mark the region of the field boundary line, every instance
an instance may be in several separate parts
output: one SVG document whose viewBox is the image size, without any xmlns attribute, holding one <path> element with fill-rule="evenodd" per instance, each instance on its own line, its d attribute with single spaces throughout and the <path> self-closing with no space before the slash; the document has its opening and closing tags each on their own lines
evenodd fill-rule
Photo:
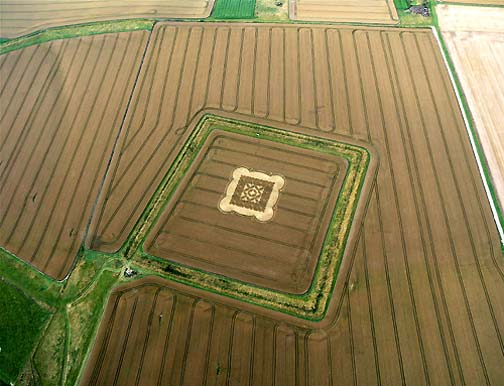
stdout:
<svg viewBox="0 0 504 386">
<path fill-rule="evenodd" d="M 136 18 L 130 19 L 126 18 L 124 19 L 63 25 L 39 30 L 31 33 L 0 42 L 0 55 L 2 55 L 31 46 L 37 45 L 51 41 L 58 40 L 111 33 L 115 33 L 141 31 L 145 30 L 151 32 L 157 20 L 144 18 Z"/>
<path fill-rule="evenodd" d="M 503 222 L 499 214 L 498 203 L 494 197 L 490 189 L 491 181 L 488 181 L 478 149 L 478 143 L 473 132 L 467 112 L 465 108 L 461 93 L 446 54 L 442 40 L 436 27 L 432 25 L 431 29 L 440 49 L 443 60 L 448 72 L 449 77 L 456 95 L 457 102 L 463 118 L 465 126 L 477 164 L 480 175 L 491 209 L 492 213 L 499 235 L 501 243 L 501 246 L 504 250 L 504 228 L 502 222 Z"/>
<path fill-rule="evenodd" d="M 112 149 L 99 186 L 97 192 L 84 233 L 85 233 L 83 244 L 86 245 L 93 220 L 94 220 L 97 208 L 100 201 L 107 178 L 116 150 L 117 150 L 120 137 L 123 130 L 133 97 L 142 71 L 149 45 L 150 45 L 152 34 L 152 28 L 148 33 L 148 35 L 145 44 L 144 50 L 140 59 L 136 76 L 135 77 L 124 109 L 124 113 L 117 131 L 116 136 L 112 145 Z"/>
</svg>

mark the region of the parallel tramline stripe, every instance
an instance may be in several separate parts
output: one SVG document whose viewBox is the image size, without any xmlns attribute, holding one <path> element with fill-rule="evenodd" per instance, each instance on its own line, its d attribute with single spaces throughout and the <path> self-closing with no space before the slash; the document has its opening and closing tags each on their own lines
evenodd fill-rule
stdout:
<svg viewBox="0 0 504 386">
<path fill-rule="evenodd" d="M 173 127 L 170 127 L 170 129 L 166 131 L 162 138 L 158 141 L 155 148 L 147 159 L 146 163 L 149 164 L 154 157 L 157 153 L 157 151 L 163 142 L 166 137 L 171 133 Z M 127 172 L 135 160 L 141 153 L 141 146 L 126 167 L 124 172 L 119 177 L 119 182 L 118 180 L 112 189 L 111 193 L 119 186 L 120 182 Z M 107 227 L 113 219 L 115 215 L 121 208 L 121 204 L 115 208 L 113 215 L 110 218 L 105 227 Z M 177 78 L 179 79 L 178 84 L 176 95 L 178 96 L 179 91 L 182 77 L 180 76 Z M 130 185 L 127 190 L 127 194 L 125 194 L 123 200 L 128 196 L 134 185 Z M 154 130 L 151 130 L 147 138 L 144 142 L 144 144 L 147 142 Z M 143 196 L 146 195 L 150 187 L 148 185 L 144 191 Z M 171 116 L 173 116 L 176 104 L 173 104 L 173 110 Z M 139 171 L 137 178 L 141 175 L 141 171 Z M 155 174 L 159 175 L 161 169 Z M 183 65 L 181 65 L 181 73 L 183 69 Z M 170 154 L 174 151 L 174 147 L 170 152 Z M 185 60 L 185 53 L 184 55 L 183 63 Z M 121 233 L 121 235 L 124 231 L 124 227 Z M 165 160 L 165 162 L 169 157 L 169 155 Z M 186 53 L 187 49 L 183 52 Z M 175 46 L 174 42 L 173 49 Z"/>
<path fill-rule="evenodd" d="M 9 142 L 9 136 L 14 133 L 15 124 L 18 119 L 23 108 L 27 106 L 26 100 L 32 95 L 33 86 L 35 81 L 39 77 L 39 73 L 43 67 L 46 63 L 46 59 L 49 53 L 52 49 L 52 42 L 47 49 L 41 61 L 37 66 L 36 70 L 33 72 L 33 76 L 31 80 L 28 88 L 31 92 L 26 92 L 24 96 L 20 102 L 16 113 L 12 114 L 8 114 L 8 106 L 5 110 L 5 114 L 0 120 L 0 128 L 2 125 L 2 121 L 6 116 L 11 115 L 14 117 L 5 137 L 3 142 L 0 146 L 0 152 L 4 151 L 9 152 L 9 149 L 3 150 L 4 145 Z M 16 90 L 13 96 L 16 96 L 18 87 L 21 82 L 21 79 L 16 86 Z M 22 128 L 19 134 L 22 135 L 24 127 Z M 11 101 L 17 99 L 14 97 L 12 97 Z M 5 83 L 6 85 L 10 82 L 6 81 Z M 42 88 L 37 95 L 41 92 Z M 10 100 L 9 105 L 10 107 Z"/>
<path fill-rule="evenodd" d="M 482 285 L 485 296 L 490 312 L 496 333 L 501 349 L 501 351 L 504 355 L 504 344 L 502 339 L 502 335 L 499 329 L 488 291 L 487 285 L 485 282 L 477 253 L 474 239 L 469 222 L 467 211 L 464 205 L 460 205 L 463 215 L 470 242 L 475 264 L 477 269 L 480 281 Z M 454 180 L 454 184 L 459 198 L 459 202 L 462 202 L 462 196 L 459 185 L 454 166 L 450 156 L 447 157 Z M 443 139 L 443 143 L 446 153 L 449 155 L 447 141 L 443 131 L 440 132 Z M 432 98 L 434 98 L 434 93 L 430 81 L 428 81 L 429 88 Z M 451 109 L 453 120 L 456 121 L 456 116 L 453 109 Z M 464 156 L 468 170 L 470 165 L 467 159 L 467 156 Z M 423 59 L 421 51 L 419 51 L 424 67 L 425 69 L 424 57 Z M 448 95 L 448 88 L 444 86 L 444 90 Z M 439 112 L 436 109 L 438 120 L 440 121 Z M 419 47 L 417 39 L 417 47 Z"/>
<path fill-rule="evenodd" d="M 53 247 L 50 254 L 50 258 L 46 265 L 49 264 L 50 259 L 53 257 L 57 246 L 58 245 L 76 196 L 78 190 L 81 189 L 81 180 L 84 173 L 88 166 L 88 162 L 99 133 L 95 132 L 93 138 L 82 167 L 81 167 L 77 181 L 74 185 L 73 191 L 71 195 L 71 199 L 65 212 L 65 216 L 60 227 L 56 241 L 53 243 Z M 118 34 L 114 41 L 114 45 L 109 58 L 104 68 L 105 68 L 100 83 L 102 85 L 112 60 L 112 59 L 116 50 L 116 46 L 119 39 Z M 100 86 L 95 96 L 93 104 L 88 114 L 84 128 L 88 126 L 93 111 L 98 99 L 98 95 L 101 94 L 102 89 Z M 88 201 L 83 207 L 80 218 L 77 224 L 78 228 L 81 228 L 85 211 L 88 205 Z M 70 247 L 65 257 L 65 261 L 68 261 L 69 256 L 72 251 L 77 238 L 74 237 Z M 107 102 L 109 101 L 115 87 L 114 86 L 118 76 L 119 72 L 116 72 L 116 76 L 109 93 Z M 66 181 L 70 168 L 74 161 L 75 157 L 75 152 L 69 166 L 65 174 L 63 181 Z M 124 48 L 123 51 L 121 63 L 122 63 L 128 49 Z M 84 134 L 84 129 L 79 139 L 77 148 L 79 147 Z M 114 130 L 109 130 L 107 145 L 113 131 Z M 90 185 L 90 190 L 93 189 L 96 178 L 94 180 Z M 63 188 L 63 183 L 56 197 L 59 197 Z M 131 35 L 129 35 L 126 46 L 130 44 Z M 91 190 L 85 197 L 87 200 L 90 196 Z M 104 157 L 103 153 L 99 166 L 101 164 Z M 102 120 L 100 120 L 100 124 L 96 127 L 101 127 Z M 52 217 L 51 215 L 47 223 L 48 225 Z M 101 114 L 103 119 L 105 114 Z M 60 275 L 63 269 L 63 267 L 59 273 Z M 106 107 L 110 104 L 106 103 Z"/>
<path fill-rule="evenodd" d="M 58 92 L 57 96 L 48 114 L 37 137 L 33 151 L 31 151 L 27 161 L 25 162 L 24 167 L 16 184 L 15 185 L 13 193 L 8 201 L 7 207 L 9 209 L 15 197 L 15 192 L 17 192 L 24 178 L 30 164 L 39 146 L 44 133 L 48 126 L 49 119 L 50 119 L 57 104 L 56 102 L 60 97 L 70 75 L 71 71 L 68 71 L 65 77 L 61 87 Z M 70 104 L 70 101 L 76 88 L 73 88 L 62 112 L 61 117 L 50 139 L 50 143 L 47 145 L 50 147 L 60 126 L 60 124 Z M 90 51 L 90 46 L 85 54 L 85 58 L 82 62 L 77 73 L 77 79 L 79 79 L 85 62 Z M 44 162 L 48 155 L 48 151 L 47 147 L 43 155 L 42 162 L 39 163 L 39 168 L 36 173 L 38 176 Z M 79 40 L 77 47 L 71 60 L 72 65 L 76 57 L 81 41 Z M 12 237 L 15 228 L 20 220 L 19 216 L 16 221 L 16 224 L 11 231 L 7 241 Z M 17 162 L 17 158 L 21 151 L 16 154 L 14 161 L 11 165 L 13 165 Z M 15 168 L 12 166 L 5 178 L 10 177 L 11 171 Z M 8 187 L 13 186 L 4 184 L 0 189 L 1 192 L 4 187 Z M 36 180 L 34 180 L 29 190 L 31 191 Z M 25 200 L 24 207 L 27 204 Z M 8 217 L 5 215 L 4 219 Z"/>
<path fill-rule="evenodd" d="M 49 85 L 55 77 L 57 73 L 60 64 L 63 59 L 61 54 L 64 52 L 69 43 L 66 41 L 61 44 L 60 48 L 52 65 L 50 72 L 44 80 L 42 87 L 43 92 L 39 93 L 35 102 L 19 135 L 16 140 L 12 154 L 18 155 L 18 146 L 23 146 L 24 142 L 23 136 L 27 135 L 28 128 L 30 128 L 32 124 L 32 117 L 37 116 L 39 110 L 50 88 Z M 7 166 L 16 162 L 16 157 L 13 158 L 15 159 L 9 158 L 5 167 L 0 176 L 0 181 L 4 176 L 4 172 L 8 170 Z M 7 141 L 7 137 L 6 140 L 0 146 L 0 151 L 3 151 L 3 147 Z M 9 132 L 13 132 L 13 125 L 9 128 Z M 23 142 L 19 141 L 23 138 Z"/>
<path fill-rule="evenodd" d="M 15 97 L 18 93 L 19 87 L 22 83 L 26 76 L 32 75 L 32 79 L 28 88 L 30 90 L 34 80 L 37 76 L 39 71 L 40 71 L 41 65 L 36 66 L 36 71 L 27 71 L 27 68 L 32 67 L 32 62 L 34 57 L 37 58 L 37 53 L 41 46 L 36 46 L 35 48 L 30 50 L 31 54 L 30 58 L 26 62 L 26 66 L 21 70 L 17 68 L 17 65 L 12 67 L 9 76 L 6 77 L 4 81 L 4 85 L 0 94 L 3 98 L 4 96 L 5 87 L 9 84 L 10 76 L 13 73 L 19 72 L 23 75 L 17 81 L 10 97 L 8 100 L 7 104 L 2 106 L 3 113 L 0 119 L 0 127 L 4 119 L 7 116 L 12 102 L 19 101 Z M 20 106 L 17 113 L 13 115 L 16 116 L 20 109 L 23 105 L 29 93 L 26 93 L 21 101 Z M 42 63 L 48 55 L 48 53 L 52 46 L 52 42 L 46 51 L 45 55 L 42 58 Z M 22 56 L 23 52 L 18 55 L 18 59 Z M 7 140 L 7 137 L 4 139 Z M 10 128 L 9 134 L 11 130 Z"/>
<path fill-rule="evenodd" d="M 413 160 L 413 167 L 415 170 L 416 179 L 420 182 L 420 173 L 418 169 L 418 163 L 414 148 L 411 141 L 410 126 L 405 107 L 404 98 L 402 94 L 401 88 L 398 87 L 398 92 L 401 103 L 403 114 L 405 118 L 406 129 L 409 145 L 404 147 L 408 147 L 411 149 Z M 436 273 L 436 277 L 438 285 L 441 291 L 441 296 L 444 311 L 447 316 L 449 325 L 449 330 L 451 334 L 452 342 L 454 349 L 457 350 L 455 344 L 455 338 L 453 334 L 453 330 L 452 325 L 448 311 L 446 299 L 443 288 L 438 264 L 436 259 L 434 257 L 433 261 Z M 425 201 L 426 196 L 422 184 L 418 183 L 419 189 L 421 194 L 419 195 L 424 213 L 427 213 L 427 205 Z M 433 243 L 432 226 L 427 226 L 428 236 L 427 240 L 430 240 L 430 247 L 432 256 L 436 256 Z M 396 81 L 398 81 L 397 66 L 393 55 L 391 55 L 392 64 L 394 71 Z M 420 224 L 420 210 L 417 203 L 416 207 L 418 224 Z M 387 44 L 389 52 L 393 52 L 390 43 L 390 39 L 387 34 Z M 457 352 L 456 350 L 456 355 L 459 367 L 459 373 L 462 374 Z M 427 215 L 425 219 L 428 225 L 430 221 Z M 403 138 L 403 142 L 405 142 L 407 138 Z M 412 181 L 412 186 L 416 186 L 415 185 Z M 412 179 L 413 174 L 410 173 Z M 436 304 L 434 296 L 434 302 Z"/>
<path fill-rule="evenodd" d="M 439 318 L 440 311 L 432 281 L 432 275 L 428 260 L 426 242 L 420 222 L 420 214 L 416 197 L 413 194 L 417 224 L 418 228 L 419 227 L 424 259 L 431 292 L 431 296 L 436 312 L 436 317 L 442 338 L 442 342 L 445 356 L 447 360 L 450 373 L 451 381 L 453 382 L 450 363 L 445 340 L 442 323 Z M 396 70 L 389 39 L 387 34 L 387 49 L 390 54 L 393 70 L 395 77 L 392 77 L 389 60 L 387 53 L 385 56 L 389 70 L 389 77 L 397 82 L 397 70 Z M 411 186 L 414 186 L 409 156 L 405 155 L 409 178 Z M 409 123 L 406 116 L 402 94 L 399 88 L 398 92 L 406 125 L 409 129 Z M 403 148 L 406 149 L 406 145 L 403 130 L 401 130 L 401 139 Z M 393 87 L 392 90 L 396 104 L 398 103 L 395 91 Z M 385 46 L 384 38 L 384 34 L 381 34 L 382 46 Z M 424 198 L 423 188 L 420 184 L 421 197 Z M 398 122 L 402 122 L 399 115 L 399 110 L 397 110 L 398 117 Z M 434 251 L 431 251 L 432 255 L 434 255 Z M 451 323 L 449 327 L 451 329 Z"/>
<path fill-rule="evenodd" d="M 47 229 L 55 213 L 55 209 L 65 185 L 67 179 L 76 156 L 76 152 L 74 150 L 70 162 L 66 165 L 67 167 L 63 177 L 51 210 L 49 215 L 43 228 L 43 232 L 32 255 L 37 255 L 42 244 L 45 239 Z M 47 191 L 50 189 L 52 180 L 56 171 L 57 167 L 54 167 L 51 172 L 38 203 L 35 213 L 30 222 L 30 225 L 21 243 L 24 244 L 30 235 L 43 202 L 46 196 Z M 66 150 L 68 142 L 72 136 L 72 129 L 68 130 L 59 154 L 54 164 L 59 166 L 61 158 Z M 59 240 L 67 216 L 69 212 L 70 206 L 64 211 L 65 215 L 65 218 L 56 241 L 53 245 L 52 251 L 48 257 L 43 269 L 46 269 L 52 258 L 56 245 Z M 95 74 L 103 48 L 107 39 L 103 39 L 94 64 L 93 67 L 92 73 Z M 80 147 L 80 144 L 86 132 L 87 126 L 90 116 L 88 113 L 88 117 L 80 133 L 76 148 Z M 101 79 L 100 86 L 97 90 L 94 99 L 92 110 L 97 101 L 96 97 L 102 88 L 105 71 L 104 71 Z M 76 113 L 70 125 L 70 128 L 75 127 L 78 113 Z M 112 56 L 112 52 L 109 58 L 109 60 Z"/>
<path fill-rule="evenodd" d="M 202 203 L 193 202 L 188 200 L 180 200 L 179 203 L 192 205 L 202 207 L 209 209 L 214 209 L 214 206 L 206 205 Z M 302 232 L 306 232 L 306 228 L 299 228 L 293 225 L 283 224 L 278 224 L 278 226 L 294 230 L 295 231 Z"/>
<path fill-rule="evenodd" d="M 420 110 L 420 115 L 422 122 L 422 132 L 427 144 L 429 158 L 431 162 L 437 191 L 440 201 L 443 205 L 441 206 L 444 223 L 449 237 L 449 245 L 457 273 L 459 284 L 461 288 L 465 306 L 471 328 L 472 335 L 476 345 L 478 357 L 484 373 L 486 383 L 489 384 L 489 379 L 488 374 L 482 354 L 481 349 L 473 317 L 471 311 L 466 288 L 463 281 L 460 265 L 454 244 L 454 240 L 451 229 L 449 225 L 449 221 L 445 203 L 441 191 L 441 186 L 430 142 L 428 140 L 428 135 L 426 131 L 426 127 L 424 114 Z M 412 76 L 411 61 L 406 55 L 408 73 Z M 415 84 L 414 87 L 415 98 L 417 101 L 418 105 L 420 105 L 417 87 Z M 401 43 L 404 50 L 404 42 L 401 38 Z"/>
<path fill-rule="evenodd" d="M 161 107 L 165 99 L 164 95 L 167 87 L 167 80 L 172 69 L 171 62 L 173 57 L 178 35 L 177 34 L 179 30 L 177 28 L 176 33 L 171 46 L 170 59 L 168 66 L 168 70 L 166 72 L 161 95 L 159 99 L 159 103 L 157 109 L 156 120 L 154 124 L 149 127 L 148 134 L 143 140 L 142 144 L 129 160 L 129 161 L 122 172 L 118 177 L 114 176 L 114 184 L 110 190 L 110 195 L 117 189 L 125 175 L 127 175 L 130 168 L 137 158 L 142 153 L 141 149 L 146 145 L 154 133 L 159 127 Z M 127 138 L 126 136 L 124 144 L 121 149 L 121 154 L 125 153 L 131 143 L 136 137 L 141 130 L 137 130 L 137 131 L 128 142 L 126 142 Z M 131 118 L 128 129 L 132 126 L 131 125 L 134 114 L 130 114 Z M 166 130 L 165 137 L 170 132 L 171 126 L 170 129 Z M 154 73 L 152 76 L 153 85 L 155 81 Z M 145 118 L 147 113 L 148 107 L 144 111 Z M 179 85 L 181 81 L 181 76 L 179 76 Z M 152 152 L 151 159 L 154 153 L 156 152 Z M 183 70 L 183 66 L 181 66 L 181 71 Z M 171 115 L 173 117 L 173 110 Z M 183 51 L 187 53 L 187 50 Z M 160 144 L 163 141 L 159 141 Z M 126 132 L 129 133 L 129 130 Z"/>
<path fill-rule="evenodd" d="M 390 151 L 389 139 L 387 133 L 382 101 L 379 87 L 377 87 L 377 94 L 379 105 L 381 123 L 381 127 L 383 131 L 388 162 L 390 166 L 391 182 L 394 195 L 394 202 L 396 209 L 399 227 L 401 234 L 401 240 L 403 260 L 406 268 L 406 274 L 410 298 L 413 310 L 414 319 L 415 323 L 417 336 L 420 348 L 425 377 L 428 384 L 430 384 L 429 374 L 421 330 L 420 323 L 418 318 L 417 303 L 414 292 L 411 276 L 411 271 L 408 260 L 407 248 L 404 233 L 404 227 L 401 213 L 397 188 L 396 175 L 394 171 L 394 164 Z M 375 84 L 378 84 L 375 61 L 371 47 L 369 36 L 369 34 L 366 34 L 367 43 L 371 58 L 371 62 L 373 70 L 373 75 Z"/>
<path fill-rule="evenodd" d="M 100 176 L 98 172 L 102 169 L 107 153 L 103 152 L 96 168 L 97 172 L 93 181 L 90 185 L 88 192 L 85 197 L 91 197 Z M 111 100 L 115 95 L 116 85 L 121 73 L 120 71 L 115 71 L 114 79 L 108 96 L 105 106 L 109 106 Z M 126 57 L 130 50 L 131 38 L 131 33 L 124 48 L 118 68 L 123 68 Z M 106 108 L 103 108 L 97 128 L 102 127 L 105 118 L 108 116 Z M 119 103 L 111 128 L 117 129 L 117 122 L 121 108 Z M 82 208 L 78 223 L 81 224 L 85 221 L 87 206 Z M 127 79 L 132 79 L 132 75 L 135 69 L 135 60 L 132 60 Z M 71 251 L 75 248 L 76 237 L 75 237 L 64 260 L 69 260 Z M 109 130 L 105 143 L 111 145 L 111 141 L 112 137 L 115 132 L 114 130 Z M 142 42 L 140 42 L 134 55 L 133 58 L 138 58 L 142 47 Z M 129 87 L 125 86 L 121 97 L 119 100 L 120 104 L 124 100 Z M 77 184 L 72 195 L 72 201 L 76 194 L 77 189 L 80 189 L 79 184 Z M 89 214 L 89 221 L 91 221 L 93 210 L 93 206 L 91 206 Z M 92 205 L 92 200 L 88 201 L 88 205 Z M 99 189 L 95 194 L 99 196 Z M 83 163 L 87 165 L 87 160 Z M 61 276 L 62 270 L 59 273 Z"/>
<path fill-rule="evenodd" d="M 104 202 L 106 203 L 110 196 L 108 188 L 113 182 L 118 166 L 118 161 L 113 169 L 111 180 L 109 184 L 106 183 L 109 173 L 111 172 L 112 162 L 120 145 L 120 136 L 123 131 L 128 114 L 131 108 L 130 104 L 134 96 L 137 92 L 137 83 L 142 71 L 144 61 L 151 41 L 152 34 L 150 32 L 144 48 L 140 63 L 138 67 L 135 79 L 128 97 L 125 110 L 118 128 L 118 132 L 115 138 L 114 143 L 99 190 L 88 226 L 87 233 L 89 233 L 91 226 L 91 222 L 94 217 L 97 217 L 96 224 L 93 230 L 96 234 L 100 229 L 101 222 L 105 212 L 105 205 L 102 203 L 99 213 L 96 213 L 97 205 L 101 195 L 104 195 Z M 132 108 L 133 112 L 135 111 L 138 103 L 138 98 Z M 146 66 L 147 73 L 152 62 L 149 60 Z M 125 130 L 126 138 L 130 127 L 128 126 Z M 153 44 L 155 45 L 160 35 L 157 35 Z M 119 155 L 117 160 L 121 160 L 121 155 Z M 115 124 L 118 116 L 116 114 Z M 158 56 L 161 50 L 158 50 Z M 125 86 L 125 95 L 127 90 Z M 92 245 L 94 241 L 92 239 L 91 244 Z M 145 77 L 143 77 L 142 82 L 144 81 Z"/>
</svg>

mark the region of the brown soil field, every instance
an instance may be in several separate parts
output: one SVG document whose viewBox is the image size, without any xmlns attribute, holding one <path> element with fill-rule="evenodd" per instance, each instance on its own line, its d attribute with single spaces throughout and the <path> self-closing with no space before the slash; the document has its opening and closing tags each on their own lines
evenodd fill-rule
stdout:
<svg viewBox="0 0 504 386">
<path fill-rule="evenodd" d="M 136 32 L 105 35 L 52 42 L 12 52 L 0 57 L 0 126 L 2 131 L 0 146 L 0 245 L 54 278 L 60 279 L 66 276 L 82 243 L 89 219 L 117 133 L 122 121 L 148 37 L 148 32 Z"/>
<path fill-rule="evenodd" d="M 468 13 L 463 7 L 451 6 L 443 6 L 438 8 L 441 29 L 470 108 L 472 117 L 475 123 L 479 139 L 482 145 L 496 191 L 502 207 L 504 207 L 504 126 L 501 118 L 504 113 L 504 8 L 474 8 L 474 12 Z"/>
<path fill-rule="evenodd" d="M 209 16 L 213 7 L 214 0 L 143 0 L 139 1 L 115 0 L 58 0 L 54 1 L 30 0 L 1 0 L 0 5 L 0 38 L 12 38 L 52 27 L 90 22 L 138 18 L 205 18 Z"/>
<path fill-rule="evenodd" d="M 352 22 L 368 23 L 391 24 L 397 24 L 399 20 L 393 1 L 389 0 L 365 0 L 361 1 L 337 0 L 291 0 L 289 3 L 289 17 L 294 20 L 313 21 Z"/>
<path fill-rule="evenodd" d="M 346 170 L 344 159 L 332 156 L 235 134 L 216 131 L 207 141 L 207 146 L 201 150 L 203 156 L 190 172 L 151 233 L 145 244 L 147 253 L 194 267 L 228 276 L 247 282 L 286 292 L 303 293 L 308 289 Z M 285 185 L 279 197 L 277 213 L 271 221 L 263 223 L 242 215 L 231 215 L 217 209 L 234 170 L 240 167 L 267 172 L 285 177 Z"/>
<path fill-rule="evenodd" d="M 380 158 L 377 177 L 356 236 L 355 247 L 343 262 L 331 305 L 334 310 L 321 322 L 309 323 L 189 287 L 148 278 L 129 286 L 148 284 L 147 289 L 116 289 L 109 303 L 82 385 L 138 384 L 203 385 L 416 385 L 499 385 L 504 377 L 504 304 L 501 299 L 504 288 L 504 263 L 499 238 L 454 92 L 440 50 L 431 31 L 297 25 L 193 24 L 159 23 L 153 32 L 148 50 L 92 224 L 89 244 L 96 249 L 117 250 L 123 244 L 181 145 L 184 130 L 197 112 L 209 108 L 236 113 L 252 119 L 289 123 L 301 131 L 328 138 L 336 134 L 371 143 Z"/>
</svg>

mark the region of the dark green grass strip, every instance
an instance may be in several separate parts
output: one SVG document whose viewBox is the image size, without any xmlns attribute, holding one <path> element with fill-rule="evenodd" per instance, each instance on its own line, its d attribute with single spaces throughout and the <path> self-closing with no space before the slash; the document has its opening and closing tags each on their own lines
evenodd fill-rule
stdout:
<svg viewBox="0 0 504 386">
<path fill-rule="evenodd" d="M 394 0 L 394 4 L 396 8 L 397 12 L 398 11 L 402 10 L 403 11 L 407 9 L 411 6 L 411 4 L 410 0 Z"/>
<path fill-rule="evenodd" d="M 211 16 L 216 19 L 249 19 L 255 17 L 255 8 L 256 0 L 217 0 L 215 4 L 214 9 Z"/>
<path fill-rule="evenodd" d="M 5 382 L 14 382 L 21 371 L 33 350 L 43 327 L 50 314 L 49 311 L 44 310 L 34 301 L 26 296 L 17 288 L 0 279 L 0 378 Z"/>
</svg>

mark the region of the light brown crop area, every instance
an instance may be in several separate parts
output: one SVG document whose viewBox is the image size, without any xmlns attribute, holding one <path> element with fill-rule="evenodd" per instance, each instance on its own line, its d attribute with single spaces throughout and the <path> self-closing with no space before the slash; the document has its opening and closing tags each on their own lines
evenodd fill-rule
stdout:
<svg viewBox="0 0 504 386">
<path fill-rule="evenodd" d="M 142 18 L 170 18 L 199 19 L 208 17 L 212 11 L 214 0 L 144 0 L 138 1 L 116 0 L 55 0 L 51 1 L 39 0 L 1 0 L 0 5 L 0 38 L 12 38 L 53 27 L 102 21 Z"/>
<path fill-rule="evenodd" d="M 326 318 L 316 324 L 198 289 L 155 278 L 146 278 L 116 290 L 110 300 L 82 385 L 108 385 L 134 379 L 138 384 L 209 385 L 222 384 L 283 385 L 401 385 L 498 384 L 503 379 L 502 352 L 504 269 L 499 239 L 462 118 L 439 47 L 431 31 L 301 25 L 199 24 L 160 23 L 154 30 L 112 162 L 94 216 L 88 242 L 92 248 L 113 252 L 122 246 L 181 146 L 184 130 L 199 111 L 209 108 L 274 125 L 290 125 L 296 130 L 329 139 L 337 135 L 366 142 L 376 150 L 379 161 L 375 181 L 367 198 L 353 248 L 342 264 Z M 213 180 L 214 188 L 225 189 L 225 179 Z M 191 211 L 184 218 L 197 219 Z M 220 195 L 213 200 L 216 209 Z"/>
</svg>

